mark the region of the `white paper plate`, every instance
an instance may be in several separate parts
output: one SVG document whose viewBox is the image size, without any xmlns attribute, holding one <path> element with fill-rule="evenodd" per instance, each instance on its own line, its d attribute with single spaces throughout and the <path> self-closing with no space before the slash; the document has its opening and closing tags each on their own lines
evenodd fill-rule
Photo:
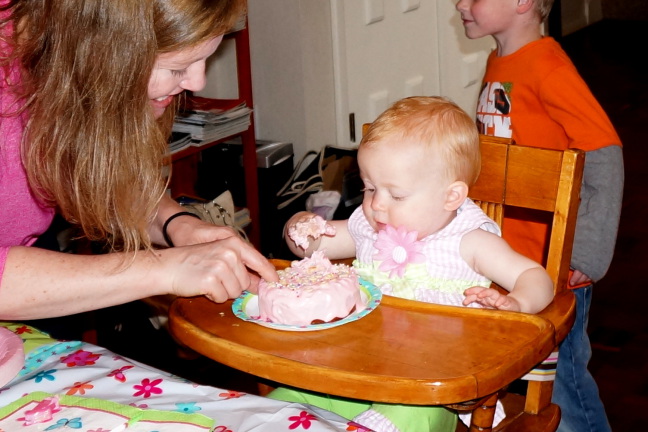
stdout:
<svg viewBox="0 0 648 432">
<path fill-rule="evenodd" d="M 259 319 L 258 295 L 245 292 L 233 302 L 232 308 L 234 315 L 243 320 L 278 330 L 291 331 L 312 331 L 328 329 L 349 323 L 357 320 L 367 315 L 377 307 L 381 300 L 382 294 L 378 288 L 369 282 L 360 279 L 360 284 L 359 288 L 365 295 L 367 299 L 367 304 L 364 310 L 354 312 L 345 318 L 334 322 L 301 326 L 281 324 L 264 321 Z"/>
</svg>

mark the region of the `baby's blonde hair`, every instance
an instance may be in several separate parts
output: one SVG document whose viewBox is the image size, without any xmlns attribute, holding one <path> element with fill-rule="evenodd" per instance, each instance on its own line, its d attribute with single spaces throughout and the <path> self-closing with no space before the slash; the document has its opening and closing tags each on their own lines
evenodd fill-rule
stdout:
<svg viewBox="0 0 648 432">
<path fill-rule="evenodd" d="M 433 150 L 435 155 L 440 156 L 445 165 L 445 176 L 451 181 L 463 181 L 469 186 L 473 185 L 479 174 L 481 166 L 479 135 L 475 122 L 462 109 L 449 99 L 442 97 L 419 97 L 402 98 L 381 114 L 370 126 L 360 144 L 360 148 L 373 146 L 386 139 L 412 142 L 416 142 Z"/>
</svg>

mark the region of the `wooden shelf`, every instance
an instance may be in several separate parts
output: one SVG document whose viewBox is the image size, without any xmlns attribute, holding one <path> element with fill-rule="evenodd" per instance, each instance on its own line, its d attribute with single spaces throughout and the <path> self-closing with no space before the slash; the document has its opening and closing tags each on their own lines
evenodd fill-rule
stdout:
<svg viewBox="0 0 648 432">
<path fill-rule="evenodd" d="M 260 218 L 256 152 L 256 139 L 254 131 L 254 115 L 253 111 L 250 115 L 250 125 L 247 130 L 204 144 L 199 147 L 190 147 L 172 155 L 172 169 L 170 185 L 171 195 L 175 197 L 182 195 L 196 195 L 195 189 L 200 152 L 235 137 L 241 136 L 243 151 L 243 164 L 245 180 L 246 203 L 252 222 L 246 230 L 252 244 L 258 249 L 260 248 Z M 252 85 L 248 27 L 246 22 L 245 26 L 241 29 L 225 35 L 225 39 L 232 39 L 235 43 L 238 90 L 238 101 L 253 109 Z"/>
</svg>

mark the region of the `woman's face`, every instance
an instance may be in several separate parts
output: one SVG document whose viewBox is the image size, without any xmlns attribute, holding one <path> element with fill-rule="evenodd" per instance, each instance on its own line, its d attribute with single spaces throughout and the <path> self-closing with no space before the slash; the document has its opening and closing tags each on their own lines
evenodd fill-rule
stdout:
<svg viewBox="0 0 648 432">
<path fill-rule="evenodd" d="M 204 88 L 206 82 L 205 75 L 206 59 L 215 52 L 222 40 L 222 35 L 186 49 L 158 55 L 151 75 L 148 87 L 148 96 L 156 117 L 160 117 L 173 100 L 174 96 L 186 90 L 198 91 Z"/>
</svg>

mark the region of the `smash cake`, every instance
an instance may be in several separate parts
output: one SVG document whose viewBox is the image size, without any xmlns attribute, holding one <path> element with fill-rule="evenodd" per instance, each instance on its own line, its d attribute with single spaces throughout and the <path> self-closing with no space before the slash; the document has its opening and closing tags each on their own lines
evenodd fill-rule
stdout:
<svg viewBox="0 0 648 432">
<path fill-rule="evenodd" d="M 322 251 L 315 251 L 311 257 L 292 262 L 290 267 L 278 271 L 280 281 L 271 283 L 261 280 L 258 289 L 259 319 L 279 324 L 306 326 L 313 324 L 332 322 L 346 317 L 355 311 L 364 310 L 367 304 L 367 299 L 361 291 L 358 278 L 353 268 L 343 264 L 332 264 Z"/>
</svg>

